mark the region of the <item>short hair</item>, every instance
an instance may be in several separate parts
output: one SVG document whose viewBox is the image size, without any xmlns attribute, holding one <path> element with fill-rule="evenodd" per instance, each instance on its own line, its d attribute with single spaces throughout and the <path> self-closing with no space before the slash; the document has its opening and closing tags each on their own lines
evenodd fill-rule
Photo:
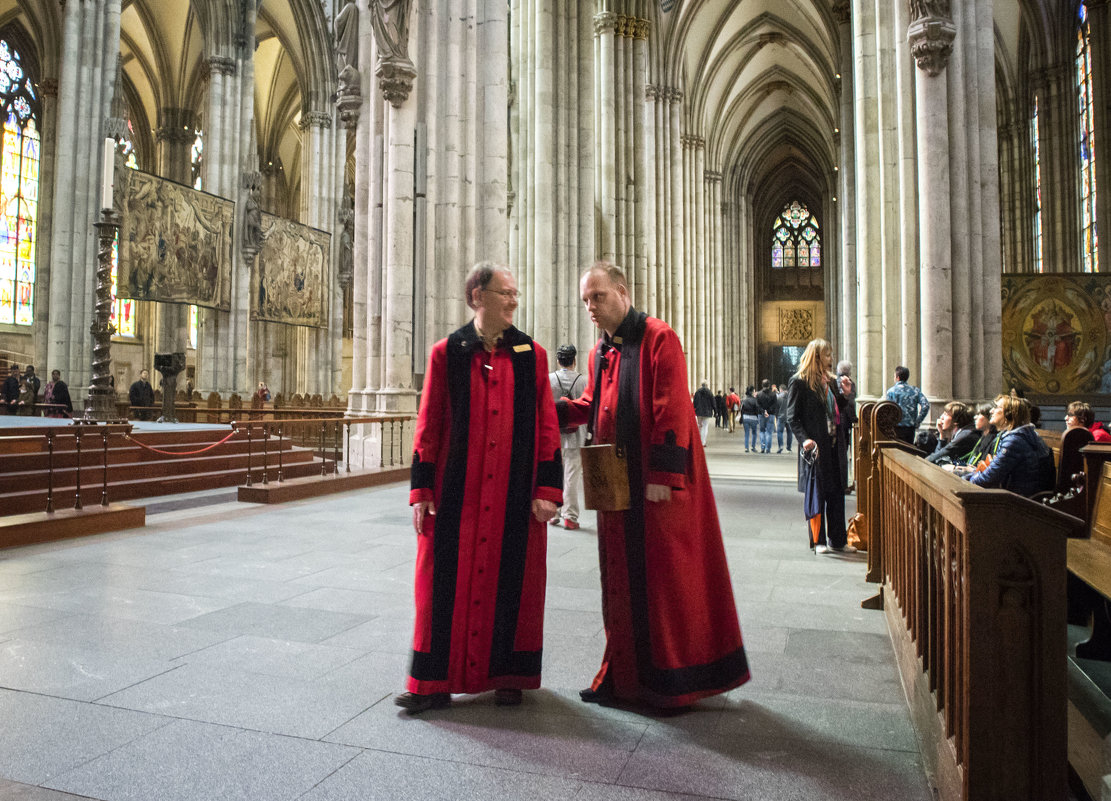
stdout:
<svg viewBox="0 0 1111 801">
<path fill-rule="evenodd" d="M 972 423 L 973 417 L 972 411 L 965 403 L 958 401 L 953 401 L 945 405 L 944 410 L 950 417 L 958 428 L 962 428 Z"/>
<path fill-rule="evenodd" d="M 1095 420 L 1094 413 L 1088 403 L 1081 401 L 1074 401 L 1067 406 L 1066 413 L 1076 418 L 1084 428 L 1090 428 L 1093 424 Z"/>
<path fill-rule="evenodd" d="M 627 278 L 623 270 L 618 266 L 612 262 L 604 260 L 600 260 L 593 263 L 590 268 L 583 273 L 582 278 L 594 272 L 599 272 L 605 275 L 614 283 L 623 287 L 628 291 L 629 288 Z"/>
<path fill-rule="evenodd" d="M 466 278 L 465 287 L 465 300 L 469 308 L 474 309 L 473 294 L 475 289 L 481 289 L 485 290 L 495 274 L 499 272 L 511 275 L 511 271 L 508 266 L 488 261 L 483 261 L 476 264 Z"/>
<path fill-rule="evenodd" d="M 990 401 L 986 401 L 979 404 L 976 408 L 975 415 L 983 416 L 990 419 L 991 412 L 994 407 L 994 403 Z"/>
<path fill-rule="evenodd" d="M 909 379 L 910 373 L 908 368 L 904 366 L 897 366 L 895 369 L 895 375 L 898 381 L 906 381 Z"/>
<path fill-rule="evenodd" d="M 771 385 L 770 380 L 765 378 L 761 382 L 761 389 L 764 390 L 768 389 Z"/>
<path fill-rule="evenodd" d="M 853 365 L 851 361 L 847 360 L 840 360 L 836 366 L 836 371 L 837 375 L 847 375 L 851 376 Z"/>
<path fill-rule="evenodd" d="M 731 393 L 735 392 L 735 388 L 732 386 L 729 387 L 729 392 Z"/>
<path fill-rule="evenodd" d="M 10 365 L 10 371 L 17 371 L 20 369 L 18 365 L 14 363 Z"/>
<path fill-rule="evenodd" d="M 557 362 L 564 367 L 569 367 L 576 362 L 577 350 L 573 344 L 564 344 L 558 348 L 556 354 Z"/>
<path fill-rule="evenodd" d="M 997 396 L 993 404 L 1002 410 L 1007 427 L 1013 429 L 1030 423 L 1030 405 L 1023 399 L 1013 395 L 1008 394 Z"/>
</svg>

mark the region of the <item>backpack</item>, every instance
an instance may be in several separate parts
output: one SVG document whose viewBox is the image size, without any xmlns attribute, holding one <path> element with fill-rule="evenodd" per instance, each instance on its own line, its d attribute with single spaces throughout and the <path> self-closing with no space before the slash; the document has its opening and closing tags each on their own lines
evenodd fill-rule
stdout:
<svg viewBox="0 0 1111 801">
<path fill-rule="evenodd" d="M 579 375 L 572 381 L 570 389 L 564 387 L 557 373 L 556 380 L 561 392 L 561 399 L 574 400 L 568 393 L 573 390 L 578 379 L 583 377 Z M 576 433 L 580 426 L 576 425 L 571 425 L 567 426 L 561 426 L 560 430 L 562 434 L 571 434 Z"/>
</svg>

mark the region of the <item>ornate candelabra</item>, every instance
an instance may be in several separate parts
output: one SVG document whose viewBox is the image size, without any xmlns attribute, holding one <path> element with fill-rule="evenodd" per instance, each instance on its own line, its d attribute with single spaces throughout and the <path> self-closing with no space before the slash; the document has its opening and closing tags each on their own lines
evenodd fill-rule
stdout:
<svg viewBox="0 0 1111 801">
<path fill-rule="evenodd" d="M 89 422 L 111 422 L 118 419 L 115 401 L 115 392 L 111 383 L 111 337 L 116 330 L 111 321 L 112 296 L 111 289 L 112 248 L 118 234 L 120 223 L 119 215 L 111 208 L 102 208 L 98 221 L 94 225 L 97 231 L 98 246 L 94 316 L 90 329 L 93 336 L 92 378 L 85 404 L 84 421 Z"/>
</svg>

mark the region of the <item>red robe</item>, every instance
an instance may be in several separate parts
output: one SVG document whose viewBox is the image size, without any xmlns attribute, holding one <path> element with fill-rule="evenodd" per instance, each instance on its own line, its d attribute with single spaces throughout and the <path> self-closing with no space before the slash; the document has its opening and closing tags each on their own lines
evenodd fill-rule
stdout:
<svg viewBox="0 0 1111 801">
<path fill-rule="evenodd" d="M 591 372 L 586 392 L 577 400 L 559 402 L 560 420 L 583 425 L 597 412 L 593 442 L 622 444 L 626 451 L 632 508 L 624 512 L 598 512 L 606 650 L 592 689 L 609 688 L 618 699 L 642 701 L 658 707 L 677 707 L 737 687 L 750 678 L 735 606 L 716 508 L 688 388 L 684 357 L 677 335 L 667 324 L 632 309 L 613 337 L 600 340 L 590 353 Z M 647 502 L 645 484 L 664 484 L 672 489 L 670 502 Z"/>
<path fill-rule="evenodd" d="M 550 390 L 545 351 L 514 327 L 507 330 L 495 351 L 487 354 L 471 323 L 434 345 L 430 356 L 415 434 L 410 503 L 433 500 L 437 514 L 427 516 L 418 542 L 415 579 L 416 615 L 412 663 L 406 689 L 416 693 L 474 693 L 497 688 L 535 689 L 540 683 L 546 568 L 546 525 L 530 513 L 533 498 L 561 503 L 562 472 L 559 429 Z"/>
</svg>

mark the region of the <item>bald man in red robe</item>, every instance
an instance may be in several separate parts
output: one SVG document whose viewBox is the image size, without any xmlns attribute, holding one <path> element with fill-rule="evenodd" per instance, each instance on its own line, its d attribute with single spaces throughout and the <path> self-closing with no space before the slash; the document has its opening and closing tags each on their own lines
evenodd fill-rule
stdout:
<svg viewBox="0 0 1111 801">
<path fill-rule="evenodd" d="M 466 283 L 467 302 L 475 311 L 475 320 L 434 345 L 430 356 L 415 433 L 410 497 L 418 539 L 415 586 L 416 616 L 408 690 L 394 700 L 411 714 L 451 705 L 451 693 L 477 693 L 494 688 L 498 705 L 520 704 L 523 690 L 540 687 L 546 569 L 546 528 L 563 496 L 560 434 L 550 389 L 546 352 L 511 324 L 519 295 L 512 275 L 504 268 L 484 263 L 474 269 Z"/>
<path fill-rule="evenodd" d="M 603 611 L 607 642 L 601 667 L 590 688 L 579 693 L 585 702 L 642 702 L 658 708 L 680 708 L 743 684 L 750 676 L 736 612 L 717 513 L 690 396 L 684 357 L 677 335 L 666 323 L 633 310 L 624 273 L 611 263 L 597 262 L 579 283 L 585 306 L 603 335 L 590 353 L 587 389 L 578 400 L 561 400 L 557 405 L 561 424 L 585 424 L 595 415 L 593 444 L 615 443 L 625 450 L 632 508 L 621 512 L 598 512 Z"/>
</svg>

